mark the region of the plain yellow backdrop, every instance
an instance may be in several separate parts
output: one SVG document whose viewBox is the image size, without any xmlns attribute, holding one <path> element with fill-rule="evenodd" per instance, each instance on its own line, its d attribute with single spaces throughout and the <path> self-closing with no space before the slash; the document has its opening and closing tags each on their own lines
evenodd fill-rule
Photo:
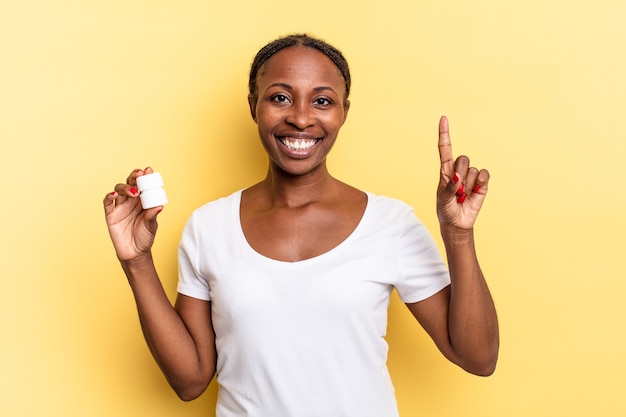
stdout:
<svg viewBox="0 0 626 417">
<path fill-rule="evenodd" d="M 143 342 L 130 292 L 107 237 L 101 199 L 134 168 L 154 167 L 163 173 L 170 202 L 159 216 L 160 229 L 154 252 L 168 295 L 175 297 L 177 244 L 184 222 L 195 207 L 261 179 L 267 165 L 246 105 L 247 69 L 257 49 L 278 35 L 305 31 L 328 40 L 344 51 L 354 74 L 351 113 L 329 162 L 334 175 L 358 187 L 408 201 L 440 242 L 434 210 L 434 191 L 438 175 L 437 124 L 440 114 L 449 116 L 455 153 L 467 153 L 475 165 L 491 170 L 490 192 L 476 231 L 479 254 L 499 311 L 502 344 L 498 369 L 491 378 L 474 377 L 447 363 L 395 296 L 390 311 L 390 365 L 402 416 L 626 416 L 625 256 L 626 202 L 623 163 L 626 147 L 626 4 L 623 0 L 506 2 L 494 0 L 286 1 L 69 1 L 0 1 L 0 184 L 2 230 L 0 236 L 0 415 L 10 417 L 53 416 L 214 416 L 215 384 L 196 402 L 181 403 L 167 386 Z"/>
</svg>

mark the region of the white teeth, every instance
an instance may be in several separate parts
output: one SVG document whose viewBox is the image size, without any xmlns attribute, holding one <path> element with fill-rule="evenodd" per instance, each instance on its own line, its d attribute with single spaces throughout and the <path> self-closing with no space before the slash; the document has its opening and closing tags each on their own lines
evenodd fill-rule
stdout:
<svg viewBox="0 0 626 417">
<path fill-rule="evenodd" d="M 312 139 L 303 139 L 292 141 L 288 139 L 282 139 L 281 142 L 290 149 L 293 150 L 306 150 L 314 146 L 317 141 L 318 140 Z"/>
</svg>

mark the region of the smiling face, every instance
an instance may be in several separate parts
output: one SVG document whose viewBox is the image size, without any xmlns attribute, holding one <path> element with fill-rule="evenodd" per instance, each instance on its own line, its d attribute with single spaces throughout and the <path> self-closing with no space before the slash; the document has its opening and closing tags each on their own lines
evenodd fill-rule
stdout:
<svg viewBox="0 0 626 417">
<path fill-rule="evenodd" d="M 345 80 L 336 65 L 323 53 L 315 49 L 303 46 L 295 46 L 284 49 L 277 53 L 263 65 L 257 78 L 257 94 L 248 98 L 252 116 L 257 124 L 260 137 L 269 157 L 272 168 L 294 176 L 309 174 L 325 168 L 325 161 L 347 116 L 349 103 L 345 96 Z"/>
</svg>

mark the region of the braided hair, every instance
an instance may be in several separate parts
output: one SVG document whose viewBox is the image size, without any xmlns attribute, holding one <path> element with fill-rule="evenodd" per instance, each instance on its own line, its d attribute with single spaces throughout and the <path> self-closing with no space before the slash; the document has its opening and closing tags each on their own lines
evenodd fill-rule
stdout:
<svg viewBox="0 0 626 417">
<path fill-rule="evenodd" d="M 262 66 L 273 56 L 280 51 L 287 48 L 295 46 L 304 46 L 315 49 L 325 54 L 336 66 L 340 70 L 345 82 L 345 99 L 347 99 L 350 92 L 351 78 L 347 61 L 341 52 L 337 49 L 323 40 L 312 37 L 306 34 L 292 34 L 277 39 L 269 43 L 259 50 L 255 57 L 251 66 L 249 77 L 249 92 L 251 96 L 257 97 L 257 79 L 258 73 Z"/>
</svg>

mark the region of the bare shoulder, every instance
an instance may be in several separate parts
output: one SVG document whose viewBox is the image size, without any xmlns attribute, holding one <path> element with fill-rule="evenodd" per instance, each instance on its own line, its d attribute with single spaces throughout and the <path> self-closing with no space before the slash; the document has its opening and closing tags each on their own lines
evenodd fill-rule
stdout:
<svg viewBox="0 0 626 417">
<path fill-rule="evenodd" d="M 353 204 L 364 207 L 367 203 L 367 197 L 366 193 L 361 190 L 354 187 L 348 184 L 338 181 L 337 186 L 337 190 L 339 201 L 343 201 L 348 204 Z"/>
</svg>

